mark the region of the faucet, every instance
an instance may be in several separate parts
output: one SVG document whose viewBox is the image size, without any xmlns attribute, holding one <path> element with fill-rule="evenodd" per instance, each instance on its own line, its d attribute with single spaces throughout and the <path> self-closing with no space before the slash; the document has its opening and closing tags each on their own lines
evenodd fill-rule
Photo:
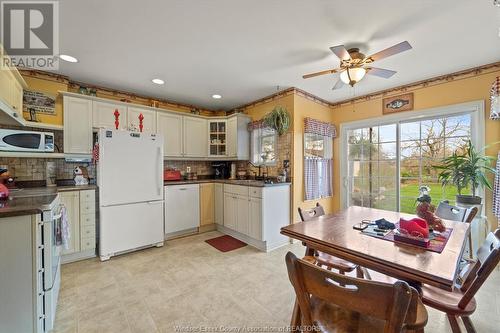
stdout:
<svg viewBox="0 0 500 333">
<path fill-rule="evenodd" d="M 253 171 L 255 179 L 258 180 L 262 180 L 264 178 L 262 174 L 261 173 L 262 169 L 262 165 L 256 165 L 249 161 L 248 162 L 249 164 L 256 168 L 258 168 L 258 173 L 254 171 Z"/>
</svg>

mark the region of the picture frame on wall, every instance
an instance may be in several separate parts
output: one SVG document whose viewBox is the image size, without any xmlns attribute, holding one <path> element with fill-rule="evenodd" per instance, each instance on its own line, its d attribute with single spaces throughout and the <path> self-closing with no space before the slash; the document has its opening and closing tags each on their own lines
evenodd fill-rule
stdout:
<svg viewBox="0 0 500 333">
<path fill-rule="evenodd" d="M 406 93 L 400 95 L 389 97 L 383 99 L 383 114 L 390 114 L 400 112 L 413 110 L 414 106 L 414 97 L 413 93 Z"/>
</svg>

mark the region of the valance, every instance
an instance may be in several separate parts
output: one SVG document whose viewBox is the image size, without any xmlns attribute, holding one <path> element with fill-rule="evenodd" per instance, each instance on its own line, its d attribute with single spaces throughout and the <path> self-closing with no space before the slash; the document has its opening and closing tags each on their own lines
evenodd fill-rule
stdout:
<svg viewBox="0 0 500 333">
<path fill-rule="evenodd" d="M 496 78 L 492 85 L 490 92 L 491 109 L 490 112 L 490 119 L 496 120 L 500 120 L 500 77 L 496 77 Z"/>
<path fill-rule="evenodd" d="M 252 131 L 258 129 L 266 128 L 270 128 L 264 121 L 264 120 L 260 119 L 262 120 L 253 121 L 248 124 L 248 131 Z"/>
<path fill-rule="evenodd" d="M 310 118 L 304 118 L 304 132 L 307 133 L 311 133 L 319 135 L 326 136 L 334 138 L 336 137 L 336 129 L 334 124 L 329 123 Z"/>
</svg>

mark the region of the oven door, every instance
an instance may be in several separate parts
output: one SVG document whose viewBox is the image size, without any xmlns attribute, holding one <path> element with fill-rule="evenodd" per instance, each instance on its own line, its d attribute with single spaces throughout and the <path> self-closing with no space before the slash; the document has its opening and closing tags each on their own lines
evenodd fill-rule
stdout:
<svg viewBox="0 0 500 333">
<path fill-rule="evenodd" d="M 44 219 L 43 227 L 44 229 L 44 267 L 45 271 L 44 282 L 44 290 L 47 291 L 51 290 L 54 286 L 60 265 L 60 260 L 62 248 L 60 238 L 62 230 L 62 213 L 61 206 L 60 205 L 50 214 L 51 216 L 46 220 Z"/>
</svg>

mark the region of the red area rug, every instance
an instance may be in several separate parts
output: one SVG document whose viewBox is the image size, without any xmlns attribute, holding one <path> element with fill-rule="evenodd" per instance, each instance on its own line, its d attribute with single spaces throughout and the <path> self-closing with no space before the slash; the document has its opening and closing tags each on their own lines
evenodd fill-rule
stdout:
<svg viewBox="0 0 500 333">
<path fill-rule="evenodd" d="M 225 236 L 222 236 L 206 240 L 204 241 L 207 243 L 222 252 L 228 252 L 246 246 L 247 244 L 243 242 L 228 235 L 223 235 Z"/>
</svg>

